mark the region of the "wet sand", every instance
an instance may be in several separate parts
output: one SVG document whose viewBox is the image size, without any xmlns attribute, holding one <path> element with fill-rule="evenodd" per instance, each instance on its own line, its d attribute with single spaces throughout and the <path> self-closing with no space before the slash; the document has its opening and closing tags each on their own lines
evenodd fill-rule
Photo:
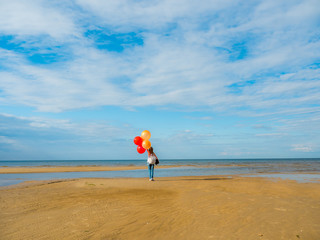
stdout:
<svg viewBox="0 0 320 240">
<path fill-rule="evenodd" d="M 117 171 L 132 170 L 145 169 L 147 168 L 146 164 L 145 166 L 69 166 L 71 167 L 66 166 L 62 166 L 42 167 L 0 167 L 0 174 L 13 173 L 43 173 L 64 172 L 81 172 L 102 171 Z M 180 167 L 181 165 L 177 166 L 173 165 L 159 165 L 155 167 L 158 168 L 165 168 Z"/>
<path fill-rule="evenodd" d="M 39 181 L 24 183 L 19 185 L 0 188 L 0 239 L 6 240 L 25 239 L 219 239 L 224 240 L 241 239 L 245 240 L 256 239 L 274 240 L 281 239 L 303 239 L 316 240 L 320 239 L 320 183 L 299 183 L 291 181 L 257 178 L 247 178 L 236 176 L 229 178 L 221 176 L 205 177 L 181 177 L 159 178 L 153 183 L 144 178 L 100 179 L 79 179 L 56 181 Z"/>
</svg>

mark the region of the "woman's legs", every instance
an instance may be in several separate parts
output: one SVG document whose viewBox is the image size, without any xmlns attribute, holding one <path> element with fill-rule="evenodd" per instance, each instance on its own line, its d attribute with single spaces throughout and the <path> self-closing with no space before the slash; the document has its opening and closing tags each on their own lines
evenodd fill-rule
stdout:
<svg viewBox="0 0 320 240">
<path fill-rule="evenodd" d="M 154 173 L 154 164 L 150 164 L 148 165 L 149 173 L 149 178 L 152 179 L 153 179 Z"/>
<path fill-rule="evenodd" d="M 150 176 L 152 175 L 151 172 L 151 164 L 148 165 L 149 173 L 149 179 L 153 178 Z"/>
<path fill-rule="evenodd" d="M 152 164 L 151 169 L 151 179 L 153 179 L 154 173 L 154 164 Z"/>
</svg>

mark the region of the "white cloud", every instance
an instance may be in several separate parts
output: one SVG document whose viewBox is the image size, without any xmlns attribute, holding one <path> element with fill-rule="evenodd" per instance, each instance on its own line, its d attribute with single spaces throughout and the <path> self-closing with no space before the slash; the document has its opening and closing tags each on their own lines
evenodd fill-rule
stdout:
<svg viewBox="0 0 320 240">
<path fill-rule="evenodd" d="M 17 141 L 11 138 L 4 136 L 0 136 L 0 143 L 3 144 L 8 144 L 13 145 L 17 143 Z"/>
<path fill-rule="evenodd" d="M 211 116 L 206 116 L 196 117 L 190 116 L 186 116 L 187 119 L 200 120 L 205 121 L 209 121 L 213 119 Z"/>
<path fill-rule="evenodd" d="M 78 30 L 72 18 L 66 14 L 66 6 L 53 4 L 47 1 L 39 0 L 30 1 L 26 0 L 12 0 L 8 1 L 0 1 L 0 29 L 2 34 L 13 35 L 17 35 L 21 38 L 21 35 L 33 36 L 40 35 L 47 35 L 61 41 L 61 40 L 65 41 L 65 38 L 71 37 L 73 35 L 78 35 Z"/>
<path fill-rule="evenodd" d="M 33 159 L 35 160 L 52 159 L 117 159 L 121 158 L 128 159 L 132 158 L 134 151 L 134 147 L 125 149 L 123 146 L 133 145 L 131 137 L 129 140 L 128 136 L 133 136 L 132 127 L 118 124 L 118 126 L 113 125 L 104 120 L 80 121 L 64 119 L 56 119 L 41 117 L 21 117 L 8 114 L 0 114 L 0 129 L 1 133 L 0 140 L 0 159 Z"/>
<path fill-rule="evenodd" d="M 56 119 L 41 117 L 25 117 L 17 116 L 9 114 L 0 114 L 3 119 L 3 124 L 0 125 L 0 129 L 4 129 L 8 131 L 18 129 L 22 132 L 25 131 L 29 131 L 35 133 L 39 132 L 50 135 L 50 133 L 55 132 L 60 132 L 60 134 L 69 136 L 78 137 L 78 141 L 85 141 L 89 139 L 92 141 L 97 141 L 104 142 L 113 141 L 109 139 L 117 140 L 126 138 L 131 132 L 131 126 L 127 125 L 123 125 L 118 127 L 112 125 L 106 121 L 101 121 L 95 120 L 88 122 L 78 122 L 74 120 L 66 119 Z M 6 139 L 9 144 L 9 138 L 2 136 L 2 141 L 3 143 Z M 19 122 L 14 122 L 12 120 L 16 120 Z"/>
<path fill-rule="evenodd" d="M 292 151 L 305 152 L 312 152 L 313 150 L 313 149 L 310 145 L 300 144 L 293 144 L 292 147 L 291 151 L 292 149 Z"/>
<path fill-rule="evenodd" d="M 271 130 L 272 128 L 273 127 L 261 124 L 256 124 L 252 127 L 255 129 L 256 129 Z"/>
<path fill-rule="evenodd" d="M 170 24 L 174 24 L 177 22 L 185 23 L 193 20 L 196 24 L 200 17 L 206 17 L 211 14 L 212 11 L 218 11 L 225 8 L 233 6 L 240 1 L 234 0 L 216 0 L 202 1 L 201 4 L 190 0 L 182 0 L 172 1 L 168 0 L 162 1 L 135 1 L 129 0 L 109 1 L 97 0 L 93 1 L 77 0 L 76 2 L 85 9 L 91 12 L 95 16 L 99 16 L 99 23 L 115 30 L 122 31 L 132 31 L 138 29 L 145 29 L 153 31 L 156 30 L 165 30 Z"/>
<path fill-rule="evenodd" d="M 186 129 L 182 131 L 178 131 L 172 134 L 167 140 L 168 143 L 173 143 L 175 144 L 179 142 L 179 144 L 188 143 L 188 144 L 192 143 L 196 143 L 196 145 L 207 144 L 211 142 L 214 136 L 214 134 L 212 133 L 199 133 L 199 132 L 188 129 Z"/>
<path fill-rule="evenodd" d="M 262 134 L 257 134 L 254 136 L 263 137 L 270 137 L 279 136 L 283 136 L 287 134 L 281 133 L 264 133 Z"/>
<path fill-rule="evenodd" d="M 237 150 L 235 151 L 224 151 L 219 153 L 220 156 L 229 157 L 227 156 L 234 157 L 245 156 L 249 156 L 257 154 L 256 152 L 242 152 Z"/>
<path fill-rule="evenodd" d="M 92 51 L 81 52 L 87 57 L 82 57 L 70 62 L 53 67 L 33 66 L 20 57 L 16 55 L 12 58 L 8 57 L 7 67 L 12 71 L 4 71 L 0 72 L 0 86 L 5 92 L 7 96 L 3 101 L 13 101 L 17 103 L 38 108 L 40 111 L 57 112 L 70 109 L 96 106 L 107 105 L 122 105 L 125 94 L 121 88 L 116 84 L 112 83 L 113 79 L 119 77 L 117 70 L 122 66 L 117 65 L 117 60 L 112 59 L 112 57 L 98 52 L 92 48 Z"/>
<path fill-rule="evenodd" d="M 62 5 L 56 2 L 50 3 L 42 1 L 13 1 L 1 3 L 0 18 L 3 23 L 0 27 L 3 33 L 18 36 L 21 40 L 26 35 L 36 38 L 50 41 L 70 42 L 61 49 L 64 59 L 60 62 L 44 65 L 35 65 L 28 60 L 25 54 L 1 49 L 0 62 L 5 68 L 0 72 L 0 87 L 5 95 L 0 101 L 6 104 L 13 103 L 35 107 L 38 111 L 57 112 L 73 109 L 109 105 L 126 107 L 149 106 L 168 106 L 181 105 L 191 109 L 200 109 L 224 111 L 240 108 L 254 111 L 258 109 L 274 112 L 294 111 L 298 107 L 307 107 L 320 101 L 319 69 L 309 67 L 319 58 L 320 41 L 314 37 L 319 28 L 317 24 L 319 9 L 318 1 L 290 2 L 269 1 L 258 4 L 250 2 L 243 5 L 238 1 L 206 1 L 199 4 L 192 1 L 163 1 L 159 2 L 139 1 L 85 1 L 79 0 L 74 3 L 79 5 L 77 10 L 71 11 L 76 5 Z M 113 53 L 96 48 L 93 42 L 81 35 L 88 30 L 98 28 L 110 32 L 125 32 L 136 31 L 143 39 L 144 45 L 131 47 L 119 53 Z M 232 58 L 232 54 L 239 54 L 234 46 L 241 43 L 247 54 L 243 59 Z M 247 81 L 255 81 L 255 84 L 246 84 Z M 46 41 L 42 41 L 43 49 Z"/>
</svg>

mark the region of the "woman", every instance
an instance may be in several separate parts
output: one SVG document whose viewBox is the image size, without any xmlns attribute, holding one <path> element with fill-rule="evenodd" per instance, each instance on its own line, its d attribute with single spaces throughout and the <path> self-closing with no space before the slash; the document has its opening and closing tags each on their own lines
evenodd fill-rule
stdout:
<svg viewBox="0 0 320 240">
<path fill-rule="evenodd" d="M 154 166 L 156 162 L 157 157 L 155 153 L 153 152 L 153 148 L 151 147 L 147 150 L 148 152 L 148 158 L 147 163 L 148 161 L 149 177 L 149 181 L 154 181 L 153 177 L 154 175 Z"/>
</svg>

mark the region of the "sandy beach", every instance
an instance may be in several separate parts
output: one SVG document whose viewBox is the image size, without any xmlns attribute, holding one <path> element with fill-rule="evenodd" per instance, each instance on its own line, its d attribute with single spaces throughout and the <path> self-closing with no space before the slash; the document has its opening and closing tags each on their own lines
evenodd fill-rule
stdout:
<svg viewBox="0 0 320 240">
<path fill-rule="evenodd" d="M 28 182 L 13 186 L 0 188 L 0 231 L 2 240 L 29 239 L 219 239 L 223 240 L 230 239 L 267 239 L 271 240 L 282 239 L 303 239 L 316 240 L 320 239 L 320 183 L 298 183 L 294 181 L 241 177 L 205 176 L 207 177 L 181 177 L 159 178 L 154 182 L 149 182 L 146 178 L 98 179 L 75 179 L 56 181 L 42 181 Z"/>
</svg>

